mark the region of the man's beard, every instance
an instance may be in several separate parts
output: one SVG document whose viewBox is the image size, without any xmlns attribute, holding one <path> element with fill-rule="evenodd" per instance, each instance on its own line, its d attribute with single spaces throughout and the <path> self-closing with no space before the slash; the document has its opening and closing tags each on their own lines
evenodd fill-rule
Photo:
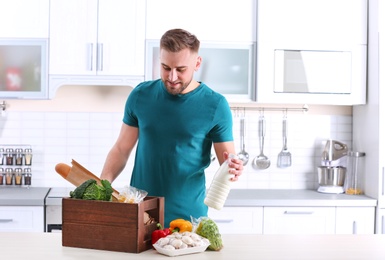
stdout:
<svg viewBox="0 0 385 260">
<path fill-rule="evenodd" d="M 170 82 L 166 80 L 163 80 L 163 82 L 168 93 L 170 93 L 172 95 L 177 95 L 182 94 L 183 91 L 188 87 L 192 80 L 192 79 L 187 83 L 179 82 L 177 86 L 181 86 L 176 88 L 169 86 Z"/>
</svg>

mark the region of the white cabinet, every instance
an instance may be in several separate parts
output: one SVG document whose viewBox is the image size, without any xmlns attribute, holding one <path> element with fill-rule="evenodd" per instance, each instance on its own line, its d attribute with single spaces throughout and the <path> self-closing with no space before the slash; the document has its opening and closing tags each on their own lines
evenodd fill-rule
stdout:
<svg viewBox="0 0 385 260">
<path fill-rule="evenodd" d="M 335 207 L 264 207 L 264 222 L 263 226 L 264 234 L 335 234 Z"/>
<path fill-rule="evenodd" d="M 365 104 L 366 100 L 367 16 L 367 0 L 317 0 L 313 1 L 301 0 L 258 0 L 257 40 L 258 44 L 257 67 L 257 103 L 295 103 L 337 105 Z M 285 63 L 286 60 L 276 60 L 284 51 L 291 52 L 286 55 L 296 55 L 300 51 L 301 59 L 297 58 Z M 281 89 L 281 78 L 289 85 L 294 85 L 289 90 Z M 319 91 L 320 81 L 324 82 L 323 87 L 333 91 Z M 294 91 L 293 87 L 305 85 Z M 335 60 L 339 62 L 343 66 L 337 66 Z M 333 65 L 336 69 L 328 70 Z M 281 63 L 288 67 L 282 68 Z M 304 73 L 305 77 L 298 77 Z M 317 61 L 312 64 L 311 60 Z M 311 78 L 316 80 L 311 82 Z"/>
<path fill-rule="evenodd" d="M 48 38 L 49 24 L 49 0 L 14 0 L 10 1 L 0 1 L 0 8 L 1 12 L 0 19 L 0 37 L 9 38 Z"/>
<path fill-rule="evenodd" d="M 250 42 L 256 40 L 256 0 L 229 1 L 213 0 L 208 1 L 202 0 L 197 0 L 190 2 L 175 0 L 147 0 L 146 23 L 146 39 L 160 39 L 164 32 L 170 29 L 181 28 L 189 31 L 194 34 L 202 41 L 211 41 Z"/>
<path fill-rule="evenodd" d="M 144 70 L 145 26 L 145 1 L 137 0 L 116 0 L 112 2 L 107 0 L 51 0 L 50 13 L 50 66 L 49 70 L 50 80 L 54 88 L 64 84 L 81 84 L 126 85 L 131 76 L 139 76 L 143 78 Z"/>
<path fill-rule="evenodd" d="M 385 99 L 385 12 L 385 5 L 384 1 L 372 0 L 369 3 L 369 13 L 368 50 L 368 97 L 366 106 L 353 106 L 353 150 L 365 152 L 365 170 L 363 173 L 365 177 L 364 188 L 366 195 L 378 200 L 378 207 L 376 215 L 376 233 L 383 233 L 383 229 L 381 221 L 383 221 L 382 216 L 378 215 L 385 206 L 385 163 L 384 159 L 385 153 L 385 107 L 384 103 Z"/>
<path fill-rule="evenodd" d="M 44 232 L 44 206 L 0 206 L 0 232 Z"/>
<path fill-rule="evenodd" d="M 375 207 L 336 207 L 336 234 L 374 234 L 375 212 Z"/>
<path fill-rule="evenodd" d="M 223 207 L 220 211 L 213 209 L 209 208 L 208 216 L 216 222 L 221 234 L 262 234 L 263 232 L 262 228 L 263 222 L 263 207 Z"/>
</svg>

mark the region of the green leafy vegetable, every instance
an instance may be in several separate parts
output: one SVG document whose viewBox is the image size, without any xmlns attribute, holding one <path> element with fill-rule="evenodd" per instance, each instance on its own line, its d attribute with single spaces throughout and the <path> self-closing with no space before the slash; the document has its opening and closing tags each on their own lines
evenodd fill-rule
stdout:
<svg viewBox="0 0 385 260">
<path fill-rule="evenodd" d="M 70 196 L 71 198 L 88 200 L 97 200 L 110 201 L 111 199 L 113 190 L 110 182 L 106 180 L 101 180 L 102 185 L 98 185 L 96 181 L 96 180 L 91 179 L 86 181 L 80 185 L 73 191 L 70 192 Z"/>
<path fill-rule="evenodd" d="M 218 251 L 222 249 L 223 245 L 221 235 L 219 231 L 219 229 L 216 223 L 212 219 L 205 217 L 203 218 L 202 218 L 196 230 L 196 233 L 201 236 L 207 238 L 210 242 L 210 244 L 208 248 L 210 250 Z"/>
</svg>

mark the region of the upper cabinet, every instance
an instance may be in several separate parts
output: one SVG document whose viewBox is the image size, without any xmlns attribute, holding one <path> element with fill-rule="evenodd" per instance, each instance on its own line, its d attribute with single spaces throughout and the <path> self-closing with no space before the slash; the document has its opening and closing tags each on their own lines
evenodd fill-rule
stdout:
<svg viewBox="0 0 385 260">
<path fill-rule="evenodd" d="M 64 84 L 130 85 L 137 80 L 143 79 L 144 73 L 145 19 L 145 1 L 139 0 L 117 0 L 113 1 L 103 0 L 51 0 L 50 13 L 50 87 L 53 92 L 49 94 L 52 98 L 57 87 Z"/>
<path fill-rule="evenodd" d="M 208 1 L 204 0 L 197 0 L 189 2 L 176 0 L 147 0 L 146 23 L 147 23 L 146 34 L 146 39 L 160 39 L 164 32 L 170 29 L 181 28 L 189 31 L 194 34 L 202 41 L 252 42 L 256 40 L 256 0 L 229 1 L 213 0 Z"/>
<path fill-rule="evenodd" d="M 366 100 L 367 28 L 367 0 L 316 0 L 312 1 L 302 0 L 258 0 L 257 59 L 257 102 L 266 103 L 296 103 L 346 105 L 364 104 Z"/>
<path fill-rule="evenodd" d="M 11 1 L 0 1 L 0 8 L 1 12 L 0 17 L 0 38 L 48 38 L 49 32 L 49 0 L 13 0 Z"/>
</svg>

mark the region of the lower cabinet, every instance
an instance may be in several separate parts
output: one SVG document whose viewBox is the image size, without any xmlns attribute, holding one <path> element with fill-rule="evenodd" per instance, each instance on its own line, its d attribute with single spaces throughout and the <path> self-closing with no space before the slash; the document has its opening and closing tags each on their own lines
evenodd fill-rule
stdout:
<svg viewBox="0 0 385 260">
<path fill-rule="evenodd" d="M 221 233 L 226 234 L 375 234 L 375 207 L 344 207 L 340 206 L 336 207 L 276 207 L 268 206 L 266 207 L 225 207 L 219 211 L 209 208 L 209 217 L 214 220 L 217 224 Z M 383 215 L 379 214 L 381 219 L 385 219 L 383 210 Z"/>
<path fill-rule="evenodd" d="M 208 216 L 216 222 L 218 226 L 219 230 L 221 234 L 263 234 L 263 207 L 223 207 L 220 211 L 213 209 L 209 208 Z"/>
<path fill-rule="evenodd" d="M 263 224 L 264 234 L 335 234 L 335 207 L 264 207 L 264 220 Z"/>
<path fill-rule="evenodd" d="M 44 232 L 44 206 L 0 206 L 0 232 Z"/>
<path fill-rule="evenodd" d="M 336 207 L 336 234 L 374 234 L 375 226 L 374 228 L 375 218 L 375 207 Z"/>
</svg>

